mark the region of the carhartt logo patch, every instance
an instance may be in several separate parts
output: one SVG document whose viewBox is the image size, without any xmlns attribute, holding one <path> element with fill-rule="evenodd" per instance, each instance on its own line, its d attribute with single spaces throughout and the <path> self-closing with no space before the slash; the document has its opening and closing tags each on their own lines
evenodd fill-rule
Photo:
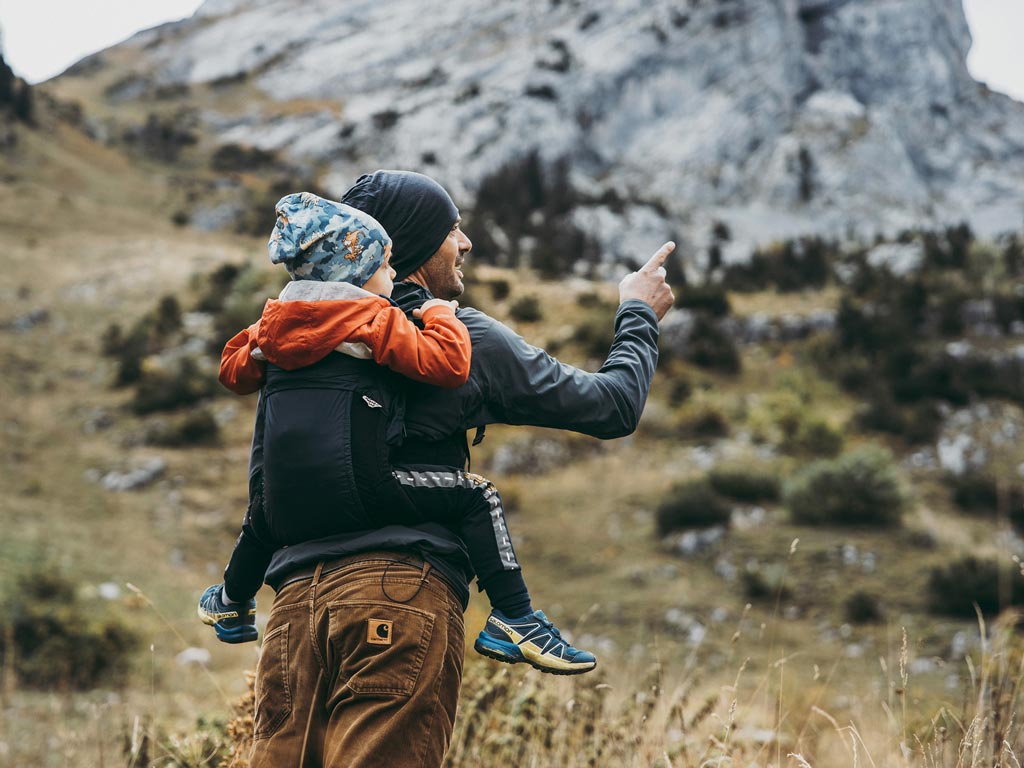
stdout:
<svg viewBox="0 0 1024 768">
<path fill-rule="evenodd" d="M 369 619 L 368 623 L 367 642 L 372 644 L 389 645 L 392 643 L 392 622 L 387 620 Z"/>
</svg>

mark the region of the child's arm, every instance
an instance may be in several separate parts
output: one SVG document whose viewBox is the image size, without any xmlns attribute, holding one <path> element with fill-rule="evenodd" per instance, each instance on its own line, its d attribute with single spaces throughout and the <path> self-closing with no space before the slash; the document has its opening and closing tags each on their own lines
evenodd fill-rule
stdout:
<svg viewBox="0 0 1024 768">
<path fill-rule="evenodd" d="M 257 335 L 259 327 L 259 320 L 256 323 L 241 331 L 228 341 L 222 353 L 219 376 L 220 383 L 233 392 L 240 395 L 250 394 L 257 391 L 262 384 L 265 376 L 265 365 L 252 358 L 252 352 L 257 346 Z"/>
<path fill-rule="evenodd" d="M 471 357 L 471 345 L 468 330 L 455 316 L 453 304 L 440 301 L 425 306 L 421 314 L 424 327 L 422 331 L 406 317 L 399 308 L 391 306 L 382 309 L 371 323 L 360 329 L 359 338 L 351 339 L 365 342 L 372 350 L 375 362 L 384 365 L 409 378 L 433 385 L 453 388 L 463 385 L 469 377 Z"/>
</svg>

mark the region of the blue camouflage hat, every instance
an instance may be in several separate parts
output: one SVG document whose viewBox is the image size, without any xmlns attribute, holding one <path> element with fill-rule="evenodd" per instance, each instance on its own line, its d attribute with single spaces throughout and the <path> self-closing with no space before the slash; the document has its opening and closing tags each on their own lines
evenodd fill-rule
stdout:
<svg viewBox="0 0 1024 768">
<path fill-rule="evenodd" d="M 285 195 L 276 205 L 277 222 L 268 244 L 271 262 L 283 264 L 294 280 L 312 280 L 330 282 L 346 282 L 360 287 L 383 265 L 386 247 L 392 242 L 386 231 L 373 217 L 348 205 L 325 199 L 308 192 Z"/>
</svg>

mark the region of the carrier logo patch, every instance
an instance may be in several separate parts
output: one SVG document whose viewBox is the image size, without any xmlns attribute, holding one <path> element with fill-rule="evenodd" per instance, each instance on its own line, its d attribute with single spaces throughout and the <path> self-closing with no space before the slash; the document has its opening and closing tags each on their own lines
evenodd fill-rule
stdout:
<svg viewBox="0 0 1024 768">
<path fill-rule="evenodd" d="M 371 408 L 382 408 L 381 404 L 378 403 L 372 399 L 365 395 L 361 397 L 367 405 Z"/>
<path fill-rule="evenodd" d="M 376 619 L 368 619 L 367 642 L 372 644 L 385 645 L 392 645 L 392 621 Z"/>
</svg>

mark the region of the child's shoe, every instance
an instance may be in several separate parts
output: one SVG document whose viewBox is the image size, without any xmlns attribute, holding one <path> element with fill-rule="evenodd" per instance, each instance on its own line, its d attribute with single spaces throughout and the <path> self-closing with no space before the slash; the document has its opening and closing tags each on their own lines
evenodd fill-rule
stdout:
<svg viewBox="0 0 1024 768">
<path fill-rule="evenodd" d="M 198 606 L 198 614 L 203 623 L 213 626 L 218 638 L 223 642 L 231 644 L 255 641 L 259 635 L 255 623 L 256 603 L 254 598 L 245 603 L 224 603 L 221 583 L 210 587 L 203 593 Z"/>
<path fill-rule="evenodd" d="M 474 645 L 475 650 L 482 655 L 507 663 L 525 662 L 542 672 L 563 675 L 581 674 L 596 667 L 596 659 L 593 654 L 573 648 L 561 638 L 560 632 L 539 610 L 518 618 L 508 618 L 496 610 L 492 610 Z"/>
</svg>

